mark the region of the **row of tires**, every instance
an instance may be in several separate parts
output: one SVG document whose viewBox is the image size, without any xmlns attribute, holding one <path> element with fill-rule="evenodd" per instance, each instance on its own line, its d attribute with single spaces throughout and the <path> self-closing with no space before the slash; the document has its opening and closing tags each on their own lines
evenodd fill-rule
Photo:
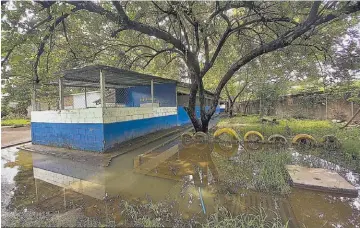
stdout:
<svg viewBox="0 0 360 228">
<path fill-rule="evenodd" d="M 299 134 L 292 138 L 291 143 L 294 144 L 308 146 L 308 147 L 322 145 L 329 149 L 338 149 L 341 145 L 339 141 L 335 136 L 331 135 L 327 135 L 323 137 L 319 140 L 316 140 L 313 136 L 306 134 Z M 266 140 L 260 132 L 256 131 L 248 131 L 244 136 L 244 142 L 253 143 L 262 143 L 281 144 L 285 145 L 288 144 L 288 140 L 283 135 L 277 134 L 272 135 Z M 236 143 L 240 141 L 240 138 L 236 131 L 230 128 L 222 128 L 215 131 L 214 135 L 214 142 L 231 142 Z M 198 143 L 207 143 L 209 139 L 208 134 L 201 132 L 196 132 L 195 134 L 187 133 L 182 134 L 182 140 L 183 144 Z"/>
</svg>

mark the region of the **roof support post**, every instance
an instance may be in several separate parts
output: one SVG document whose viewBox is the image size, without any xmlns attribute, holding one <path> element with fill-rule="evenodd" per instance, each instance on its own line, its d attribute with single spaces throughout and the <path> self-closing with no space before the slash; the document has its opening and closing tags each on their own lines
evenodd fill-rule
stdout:
<svg viewBox="0 0 360 228">
<path fill-rule="evenodd" d="M 84 96 L 85 108 L 87 108 L 87 91 L 85 86 L 84 88 Z"/>
<path fill-rule="evenodd" d="M 152 108 L 154 105 L 154 87 L 153 78 L 151 81 L 151 94 Z"/>
<path fill-rule="evenodd" d="M 178 107 L 178 97 L 177 88 L 177 84 L 175 87 L 175 93 L 176 101 L 175 106 Z"/>
<path fill-rule="evenodd" d="M 101 103 L 101 107 L 106 107 L 105 100 L 105 76 L 103 74 L 102 70 L 100 70 L 100 93 Z"/>
<path fill-rule="evenodd" d="M 59 83 L 59 109 L 62 110 L 64 109 L 64 102 L 63 87 L 63 80 L 60 76 L 59 80 L 58 85 Z"/>
</svg>

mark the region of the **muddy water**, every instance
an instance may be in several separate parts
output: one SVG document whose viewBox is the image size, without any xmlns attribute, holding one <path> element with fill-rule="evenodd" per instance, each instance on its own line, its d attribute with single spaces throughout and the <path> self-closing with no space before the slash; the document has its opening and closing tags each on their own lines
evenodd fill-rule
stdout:
<svg viewBox="0 0 360 228">
<path fill-rule="evenodd" d="M 43 212 L 60 215 L 57 220 L 69 220 L 84 216 L 95 220 L 102 224 L 120 224 L 124 218 L 122 213 L 124 209 L 118 206 L 125 200 L 130 203 L 169 202 L 182 218 L 186 219 L 195 218 L 203 219 L 216 211 L 223 206 L 233 215 L 244 213 L 257 213 L 259 207 L 263 208 L 270 216 L 279 215 L 285 224 L 288 220 L 291 227 L 359 227 L 360 221 L 360 198 L 351 198 L 306 190 L 292 189 L 290 194 L 286 195 L 263 193 L 253 190 L 248 185 L 238 186 L 231 184 L 232 177 L 227 176 L 225 168 L 220 161 L 231 161 L 232 166 L 241 166 L 241 160 L 250 157 L 241 148 L 222 150 L 220 146 L 197 145 L 191 145 L 186 149 L 175 142 L 148 154 L 143 154 L 143 150 L 137 150 L 118 157 L 113 160 L 109 167 L 94 166 L 52 156 L 26 152 L 11 148 L 2 151 L 2 200 L 3 218 L 8 213 L 27 213 L 34 212 L 39 213 Z M 289 150 L 293 157 L 293 163 L 302 163 L 306 162 L 337 170 L 347 179 L 360 189 L 360 182 L 357 174 L 333 164 L 320 159 L 314 159 Z"/>
</svg>

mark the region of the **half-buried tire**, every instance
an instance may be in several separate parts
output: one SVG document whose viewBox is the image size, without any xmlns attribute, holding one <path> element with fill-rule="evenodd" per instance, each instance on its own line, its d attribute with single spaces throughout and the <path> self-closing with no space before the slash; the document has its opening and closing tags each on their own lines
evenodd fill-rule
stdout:
<svg viewBox="0 0 360 228">
<path fill-rule="evenodd" d="M 194 142 L 192 133 L 188 132 L 186 132 L 181 135 L 181 139 L 182 145 L 186 148 L 190 147 L 192 146 Z"/>
</svg>

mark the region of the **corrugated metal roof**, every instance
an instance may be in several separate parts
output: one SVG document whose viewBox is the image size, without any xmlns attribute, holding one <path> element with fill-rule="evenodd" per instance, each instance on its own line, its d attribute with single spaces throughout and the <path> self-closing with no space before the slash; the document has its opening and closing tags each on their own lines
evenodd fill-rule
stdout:
<svg viewBox="0 0 360 228">
<path fill-rule="evenodd" d="M 167 83 L 177 83 L 177 81 L 172 79 L 168 79 L 155 76 L 122 69 L 103 65 L 93 65 L 75 69 L 73 69 L 62 71 L 55 74 L 63 78 L 63 82 L 64 86 L 93 87 L 99 87 L 100 79 L 100 69 L 105 77 L 105 81 L 106 87 L 111 88 L 117 88 L 133 86 L 146 85 L 150 85 L 152 79 L 156 84 Z M 53 82 L 50 84 L 58 84 L 58 82 Z"/>
<path fill-rule="evenodd" d="M 176 83 L 178 87 L 186 88 L 186 90 L 189 90 L 190 84 L 177 81 L 178 80 L 169 79 L 151 75 L 139 73 L 137 72 L 114 67 L 103 65 L 91 65 L 80 68 L 77 68 L 61 71 L 55 74 L 62 78 L 63 78 L 63 85 L 71 87 L 88 87 L 99 88 L 100 80 L 100 69 L 105 77 L 105 84 L 106 88 L 124 88 L 133 86 L 150 85 L 152 79 L 155 84 L 170 83 Z M 205 90 L 205 93 L 212 96 L 214 95 L 212 92 Z M 58 85 L 58 81 L 54 81 L 48 84 Z"/>
</svg>

